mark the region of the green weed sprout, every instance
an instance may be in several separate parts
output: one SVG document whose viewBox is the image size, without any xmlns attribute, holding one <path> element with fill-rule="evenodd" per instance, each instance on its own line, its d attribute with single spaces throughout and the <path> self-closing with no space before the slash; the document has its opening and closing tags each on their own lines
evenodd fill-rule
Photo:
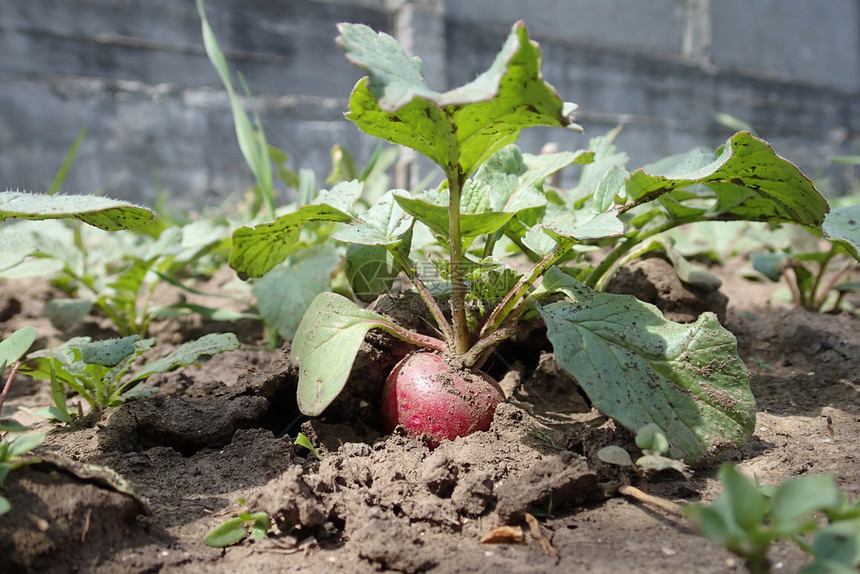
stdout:
<svg viewBox="0 0 860 574">
<path fill-rule="evenodd" d="M 143 366 L 133 375 L 129 375 L 129 370 L 137 357 L 154 346 L 156 339 L 141 339 L 137 335 L 116 339 L 92 342 L 86 337 L 73 338 L 60 347 L 47 352 L 33 353 L 22 366 L 21 372 L 36 379 L 46 379 L 50 381 L 54 405 L 41 410 L 39 414 L 68 423 L 72 422 L 74 414 L 67 408 L 66 389 L 74 390 L 94 411 L 118 405 L 130 398 L 151 394 L 154 390 L 140 384 L 152 374 L 168 371 L 197 362 L 199 357 L 237 349 L 240 343 L 233 333 L 207 334 L 196 340 L 184 343 L 165 356 Z"/>
<path fill-rule="evenodd" d="M 711 541 L 724 546 L 744 559 L 750 571 L 756 573 L 768 572 L 771 567 L 766 553 L 773 542 L 784 539 L 792 540 L 802 549 L 814 557 L 814 561 L 801 570 L 801 574 L 845 573 L 855 572 L 860 562 L 860 502 L 848 503 L 830 475 L 807 476 L 790 479 L 777 486 L 761 486 L 735 469 L 734 465 L 726 464 L 720 469 L 719 477 L 723 487 L 722 493 L 709 505 L 687 505 L 683 512 L 695 522 L 702 535 Z M 819 519 L 821 513 L 826 517 L 827 525 L 821 526 Z"/>
<path fill-rule="evenodd" d="M 221 548 L 236 544 L 251 536 L 253 540 L 259 541 L 265 537 L 270 527 L 271 521 L 269 515 L 265 512 L 256 512 L 242 511 L 238 515 L 223 522 L 209 531 L 204 538 L 204 543 L 209 546 Z M 239 499 L 239 503 L 244 506 L 245 500 Z"/>
<path fill-rule="evenodd" d="M 689 477 L 689 468 L 681 461 L 665 456 L 669 449 L 669 443 L 664 433 L 655 425 L 651 424 L 644 427 L 637 432 L 636 439 L 636 444 L 642 451 L 642 455 L 634 462 L 628 452 L 619 446 L 613 445 L 606 446 L 598 451 L 597 455 L 603 462 L 633 469 L 643 480 L 658 472 L 669 469 L 675 470 L 684 476 Z"/>
</svg>

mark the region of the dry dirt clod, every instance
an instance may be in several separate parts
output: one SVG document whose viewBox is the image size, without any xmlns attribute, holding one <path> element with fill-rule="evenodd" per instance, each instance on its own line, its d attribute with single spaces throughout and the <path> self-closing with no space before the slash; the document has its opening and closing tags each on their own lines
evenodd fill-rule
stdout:
<svg viewBox="0 0 860 574">
<path fill-rule="evenodd" d="M 497 489 L 498 502 L 496 510 L 501 521 L 506 524 L 512 524 L 524 518 L 532 507 L 548 507 L 551 503 L 553 508 L 557 508 L 569 502 L 587 499 L 595 490 L 597 483 L 597 477 L 584 460 L 573 453 L 565 451 L 553 459 L 540 464 L 533 465 L 529 470 L 521 475 L 507 478 Z"/>
</svg>

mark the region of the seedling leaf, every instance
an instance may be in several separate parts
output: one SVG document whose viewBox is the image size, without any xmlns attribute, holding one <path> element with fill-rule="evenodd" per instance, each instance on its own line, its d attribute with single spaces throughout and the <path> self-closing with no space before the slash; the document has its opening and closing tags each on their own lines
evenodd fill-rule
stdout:
<svg viewBox="0 0 860 574">
<path fill-rule="evenodd" d="M 751 436 L 755 425 L 754 399 L 749 387 L 749 378 L 743 363 L 737 355 L 735 338 L 709 313 L 703 314 L 695 323 L 688 325 L 667 321 L 656 307 L 630 296 L 595 292 L 557 269 L 551 269 L 544 280 L 546 290 L 564 292 L 572 300 L 550 304 L 540 309 L 560 366 L 576 378 L 596 407 L 632 430 L 654 423 L 665 433 L 673 457 L 694 461 L 707 453 L 714 444 L 726 441 L 738 445 Z"/>
<path fill-rule="evenodd" d="M 572 122 L 571 114 L 576 106 L 562 102 L 553 88 L 543 80 L 540 71 L 540 50 L 528 37 L 524 23 L 515 24 L 502 49 L 490 69 L 465 86 L 443 93 L 432 91 L 424 79 L 421 60 L 410 58 L 394 38 L 363 25 L 340 24 L 338 42 L 345 50 L 347 59 L 370 74 L 358 82 L 351 95 L 348 118 L 366 133 L 415 149 L 446 169 L 454 169 L 467 176 L 496 151 L 516 140 L 522 128 L 539 125 L 558 126 L 582 129 Z"/>
<path fill-rule="evenodd" d="M 817 562 L 835 563 L 830 570 L 803 569 L 802 573 L 813 572 L 857 572 L 856 568 L 860 563 L 860 517 L 852 520 L 846 520 L 833 523 L 817 531 L 812 544 L 813 553 L 818 558 Z"/>
<path fill-rule="evenodd" d="M 5 191 L 0 193 L 0 221 L 11 218 L 36 220 L 70 218 L 77 219 L 95 227 L 110 231 L 140 227 L 154 219 L 154 213 L 146 208 L 122 201 L 99 196 L 85 195 L 52 195 Z"/>
<path fill-rule="evenodd" d="M 270 518 L 266 512 L 257 512 L 253 513 L 243 512 L 238 516 L 227 520 L 209 531 L 204 538 L 204 543 L 209 546 L 222 548 L 242 541 L 248 536 L 249 532 L 254 540 L 259 540 L 265 537 L 270 527 Z"/>
<path fill-rule="evenodd" d="M 19 435 L 9 441 L 9 457 L 15 457 L 22 456 L 38 446 L 43 442 L 45 435 L 38 433 L 33 434 Z"/>
<path fill-rule="evenodd" d="M 778 486 L 771 504 L 771 513 L 774 530 L 789 535 L 796 533 L 802 525 L 800 521 L 804 519 L 809 520 L 815 512 L 837 508 L 843 500 L 842 494 L 831 475 L 820 475 L 800 477 L 787 480 Z"/>
<path fill-rule="evenodd" d="M 662 454 L 668 451 L 669 445 L 664 433 L 660 429 L 657 425 L 649 424 L 639 430 L 636 435 L 635 441 L 638 447 L 645 450 L 649 450 L 659 454 Z"/>
<path fill-rule="evenodd" d="M 317 451 L 309 439 L 303 433 L 299 432 L 294 442 L 295 445 L 301 446 L 309 450 L 318 460 L 322 460 L 322 458 Z"/>
<path fill-rule="evenodd" d="M 236 350 L 239 346 L 239 341 L 234 333 L 210 333 L 196 340 L 182 344 L 164 357 L 146 365 L 128 382 L 140 381 L 155 373 L 165 372 L 180 366 L 186 366 L 195 362 L 203 355 L 214 355 L 222 352 Z"/>
<path fill-rule="evenodd" d="M 633 462 L 632 459 L 627 451 L 621 447 L 616 445 L 609 445 L 599 450 L 597 455 L 600 460 L 609 464 L 621 466 L 633 466 Z"/>
</svg>

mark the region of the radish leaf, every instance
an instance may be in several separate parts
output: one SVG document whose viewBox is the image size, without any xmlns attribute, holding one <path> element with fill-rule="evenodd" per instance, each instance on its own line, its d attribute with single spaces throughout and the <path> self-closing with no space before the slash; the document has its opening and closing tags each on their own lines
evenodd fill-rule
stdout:
<svg viewBox="0 0 860 574">
<path fill-rule="evenodd" d="M 559 365 L 577 379 L 596 407 L 633 431 L 653 422 L 664 432 L 670 444 L 672 455 L 694 462 L 722 443 L 740 444 L 751 436 L 755 425 L 755 409 L 747 372 L 737 353 L 735 337 L 721 326 L 713 314 L 705 313 L 693 324 L 685 325 L 666 320 L 656 308 L 631 296 L 601 293 L 594 291 L 557 270 L 552 270 L 544 280 L 552 284 L 547 290 L 564 292 L 572 300 L 553 303 L 541 308 L 540 313 L 546 323 Z"/>
</svg>

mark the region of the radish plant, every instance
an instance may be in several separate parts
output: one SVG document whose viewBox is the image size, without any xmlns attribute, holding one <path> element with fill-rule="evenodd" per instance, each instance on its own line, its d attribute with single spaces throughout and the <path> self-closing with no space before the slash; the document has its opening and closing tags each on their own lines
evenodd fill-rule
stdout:
<svg viewBox="0 0 860 574">
<path fill-rule="evenodd" d="M 596 407 L 632 430 L 653 424 L 666 436 L 672 456 L 693 462 L 718 445 L 738 444 L 750 437 L 755 425 L 754 401 L 734 337 L 708 312 L 691 325 L 670 322 L 654 307 L 629 296 L 600 292 L 619 265 L 651 248 L 666 230 L 697 221 L 758 220 L 820 226 L 829 206 L 808 179 L 761 140 L 740 131 L 715 153 L 696 151 L 629 173 L 609 138 L 596 138 L 588 150 L 531 156 L 511 146 L 525 127 L 546 126 L 582 131 L 571 115 L 578 106 L 564 102 L 540 74 L 541 53 L 522 23 L 516 23 L 491 68 L 466 85 L 441 94 L 426 86 L 420 59 L 409 57 L 395 39 L 362 25 L 342 24 L 338 40 L 348 59 L 368 73 L 352 90 L 347 117 L 366 133 L 418 151 L 441 167 L 445 180 L 436 188 L 417 193 L 392 189 L 367 210 L 358 211 L 361 182 L 343 182 L 297 210 L 266 223 L 235 230 L 230 264 L 243 276 L 261 276 L 296 251 L 304 224 L 320 220 L 342 223 L 332 238 L 358 247 L 347 252 L 345 266 L 375 269 L 374 293 L 361 292 L 363 301 L 386 291 L 401 272 L 411 282 L 433 319 L 433 331 L 416 332 L 331 291 L 317 295 L 307 310 L 292 342 L 292 358 L 300 365 L 298 404 L 305 415 L 320 415 L 343 389 L 362 341 L 371 329 L 382 329 L 419 349 L 395 368 L 384 389 L 383 418 L 387 429 L 402 424 L 410 434 L 430 434 L 430 444 L 488 427 L 496 404 L 504 398 L 497 385 L 478 370 L 500 343 L 519 334 L 526 321 L 543 320 L 560 366 L 577 380 Z M 579 185 L 566 193 L 544 184 L 548 177 L 571 164 L 584 164 Z M 437 255 L 433 262 L 441 280 L 430 282 L 422 272 L 421 254 Z M 513 252 L 527 255 L 532 264 L 522 273 L 502 260 Z M 606 248 L 604 260 L 594 260 L 597 246 Z M 430 244 L 419 244 L 418 237 L 432 237 Z"/>
</svg>

